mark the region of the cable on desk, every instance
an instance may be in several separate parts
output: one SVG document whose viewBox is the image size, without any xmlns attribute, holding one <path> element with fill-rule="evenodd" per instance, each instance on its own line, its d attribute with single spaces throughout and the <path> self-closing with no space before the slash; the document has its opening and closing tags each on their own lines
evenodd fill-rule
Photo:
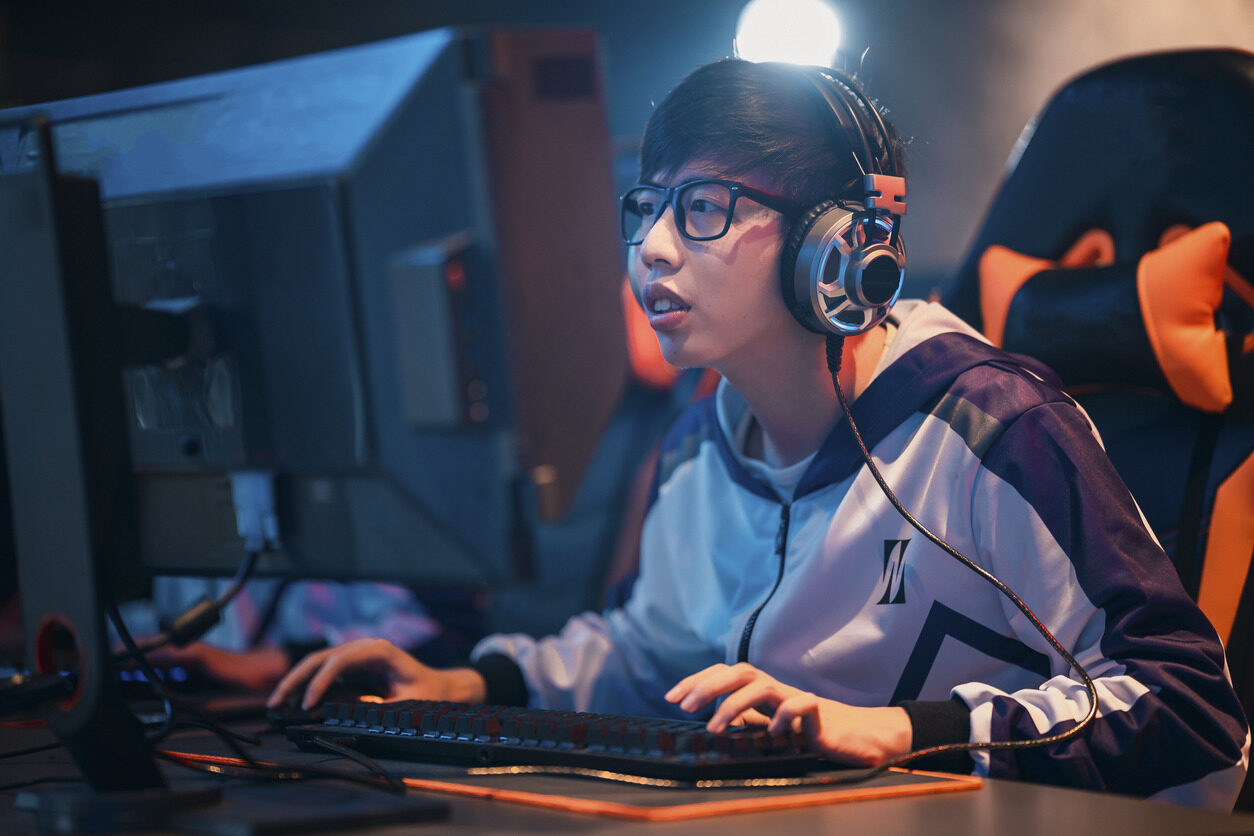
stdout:
<svg viewBox="0 0 1254 836">
<path fill-rule="evenodd" d="M 168 693 L 161 696 L 164 715 L 160 727 L 151 734 L 145 734 L 150 743 L 155 743 L 163 739 L 173 731 L 175 724 L 174 709 L 171 697 Z"/>
<path fill-rule="evenodd" d="M 233 759 L 222 756 L 208 756 L 157 749 L 153 751 L 156 757 L 189 769 L 222 777 L 286 781 L 297 781 L 319 779 L 345 780 L 390 793 L 398 792 L 392 782 L 375 777 L 306 765 L 297 767 Z"/>
<path fill-rule="evenodd" d="M 216 733 L 221 725 L 208 723 L 198 717 L 184 718 L 178 720 L 175 724 L 175 729 L 182 728 L 196 728 Z M 230 729 L 225 729 L 228 734 L 237 741 L 253 746 L 260 746 L 262 742 L 258 736 Z"/>
<path fill-rule="evenodd" d="M 312 739 L 313 743 L 334 753 L 348 758 L 360 764 L 374 774 L 388 782 L 396 792 L 403 794 L 406 790 L 401 776 L 395 772 L 386 769 L 376 761 L 366 755 L 351 748 L 315 735 Z"/>
<path fill-rule="evenodd" d="M 61 747 L 63 744 L 59 742 L 52 743 L 6 752 L 0 753 L 0 760 L 48 751 Z"/>
<path fill-rule="evenodd" d="M 210 731 L 220 736 L 228 736 L 239 742 L 253 746 L 261 746 L 261 740 L 254 735 L 222 726 L 213 716 L 194 705 L 172 694 L 168 696 L 169 705 L 163 718 L 161 730 L 148 736 L 149 742 L 155 744 L 163 740 L 178 727 L 194 727 Z M 188 716 L 177 716 L 176 711 Z"/>
<path fill-rule="evenodd" d="M 564 776 L 576 776 L 618 783 L 674 789 L 735 789 L 835 785 L 859 783 L 868 780 L 893 769 L 887 765 L 861 769 L 845 770 L 835 774 L 771 778 L 767 777 L 734 779 L 702 779 L 694 781 L 649 777 L 583 767 L 524 765 L 490 767 L 469 767 L 464 773 L 469 776 L 545 775 Z"/>
<path fill-rule="evenodd" d="M 176 701 L 148 662 L 142 650 L 138 647 L 121 617 L 116 602 L 109 600 L 106 605 L 107 613 L 124 645 L 130 650 L 139 666 L 149 678 L 149 683 L 162 699 L 167 712 L 167 720 L 172 723 L 173 706 Z M 182 703 L 180 707 L 194 715 L 225 742 L 242 760 L 257 763 L 237 742 L 233 733 L 202 712 Z"/>
<path fill-rule="evenodd" d="M 193 754 L 154 749 L 153 756 L 186 768 L 227 778 L 244 778 L 254 780 L 287 780 L 340 779 L 396 794 L 403 794 L 407 789 L 399 776 L 388 772 L 378 763 L 365 756 L 354 757 L 337 745 L 331 744 L 328 748 L 346 757 L 350 757 L 375 773 L 379 778 L 370 777 L 312 766 L 290 767 L 259 762 L 247 755 L 233 762 L 230 758 L 214 756 L 212 764 L 195 760 Z M 44 776 L 28 780 L 0 786 L 0 793 L 48 783 L 84 783 L 82 776 Z M 36 753 L 61 747 L 62 743 L 53 743 L 0 754 L 1 759 Z M 181 722 L 176 726 L 200 724 Z"/>
<path fill-rule="evenodd" d="M 692 781 L 642 776 L 586 767 L 539 765 L 513 765 L 492 767 L 471 767 L 466 769 L 464 774 L 471 777 L 488 776 L 536 775 L 573 776 L 633 785 L 675 789 L 736 789 L 770 787 L 787 787 L 832 784 L 856 783 L 874 776 L 866 774 L 869 770 L 857 770 L 855 775 L 843 773 L 833 776 L 801 776 L 786 778 L 706 779 Z"/>
</svg>

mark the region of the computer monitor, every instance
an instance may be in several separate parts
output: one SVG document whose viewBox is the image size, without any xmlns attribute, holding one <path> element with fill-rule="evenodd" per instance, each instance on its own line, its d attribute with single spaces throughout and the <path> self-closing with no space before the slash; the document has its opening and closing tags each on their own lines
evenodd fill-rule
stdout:
<svg viewBox="0 0 1254 836">
<path fill-rule="evenodd" d="M 21 169 L 32 142 L 24 121 L 39 114 L 49 120 L 59 173 L 87 176 L 100 183 L 114 300 L 155 312 L 197 311 L 195 351 L 128 366 L 124 376 L 144 565 L 160 573 L 233 572 L 243 552 L 230 481 L 248 473 L 274 484 L 279 546 L 262 557 L 260 573 L 467 585 L 495 585 L 526 574 L 529 522 L 559 518 L 569 504 L 625 379 L 627 360 L 616 291 L 622 273 L 613 212 L 611 161 L 595 39 L 589 31 L 471 33 L 442 29 L 341 50 L 145 87 L 0 112 L 0 172 Z"/>
<path fill-rule="evenodd" d="M 621 269 L 596 42 L 589 31 L 473 33 L 437 30 L 359 47 L 116 93 L 0 111 L 0 247 L 6 267 L 0 304 L 0 398 L 29 661 L 40 670 L 77 669 L 77 693 L 48 717 L 96 789 L 159 784 L 140 737 L 113 694 L 101 607 L 138 594 L 146 577 L 162 573 L 222 574 L 235 571 L 248 547 L 236 503 L 265 517 L 266 501 L 250 505 L 239 486 L 273 487 L 273 528 L 265 524 L 260 573 L 490 587 L 523 577 L 530 528 L 563 515 L 622 391 L 628 368 L 617 286 Z"/>
</svg>

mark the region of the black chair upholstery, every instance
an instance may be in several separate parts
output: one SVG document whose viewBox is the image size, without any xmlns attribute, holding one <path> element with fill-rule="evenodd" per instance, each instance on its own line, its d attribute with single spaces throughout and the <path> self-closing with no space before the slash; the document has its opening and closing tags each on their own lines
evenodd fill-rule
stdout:
<svg viewBox="0 0 1254 836">
<path fill-rule="evenodd" d="M 1160 236 L 1174 224 L 1196 227 L 1219 220 L 1232 232 L 1227 266 L 1248 282 L 1254 278 L 1254 53 L 1216 49 L 1157 53 L 1122 59 L 1085 73 L 1064 85 L 1025 129 L 1008 163 L 1006 175 L 962 264 L 941 295 L 944 303 L 974 326 L 982 328 L 980 260 L 994 244 L 1054 263 L 1088 230 L 1104 229 L 1114 242 L 1114 259 L 1133 277 L 1139 258 L 1160 247 Z M 1218 574 L 1221 560 L 1245 579 L 1234 618 L 1207 609 L 1206 593 L 1199 599 L 1226 643 L 1233 679 L 1248 716 L 1254 711 L 1254 585 L 1247 570 L 1254 555 L 1242 539 L 1235 554 L 1216 555 L 1218 544 L 1232 541 L 1215 535 L 1217 490 L 1245 478 L 1241 502 L 1234 504 L 1231 487 L 1219 512 L 1254 520 L 1254 393 L 1254 304 L 1228 287 L 1215 314 L 1216 327 L 1225 337 L 1233 397 L 1225 409 L 1204 411 L 1184 404 L 1168 386 L 1147 385 L 1144 369 L 1104 369 L 1101 386 L 1085 370 L 1097 353 L 1120 341 L 1148 346 L 1143 332 L 1133 339 L 1119 332 L 1131 311 L 1137 313 L 1136 284 L 1128 283 L 1133 298 L 1090 291 L 1062 294 L 1055 274 L 1049 292 L 1014 297 L 1020 312 L 1006 321 L 1022 321 L 1025 300 L 1030 298 L 1032 320 L 1051 323 L 1027 349 L 1056 368 L 1090 413 L 1115 464 L 1177 567 L 1186 588 L 1196 597 L 1216 579 L 1205 580 L 1208 568 Z M 1254 781 L 1250 781 L 1238 806 L 1254 807 Z M 1179 293 L 1188 294 L 1190 275 L 1181 273 Z M 1094 354 L 1085 354 L 1084 334 L 1092 340 Z M 1074 271 L 1078 283 L 1096 274 Z"/>
</svg>

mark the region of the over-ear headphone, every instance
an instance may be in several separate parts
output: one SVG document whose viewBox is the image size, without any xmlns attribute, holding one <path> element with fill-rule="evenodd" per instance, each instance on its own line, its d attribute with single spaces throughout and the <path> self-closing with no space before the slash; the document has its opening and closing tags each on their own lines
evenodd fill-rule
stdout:
<svg viewBox="0 0 1254 836">
<path fill-rule="evenodd" d="M 900 232 L 901 217 L 906 213 L 906 185 L 898 167 L 888 130 L 875 107 L 852 79 L 837 70 L 820 67 L 797 67 L 831 116 L 835 135 L 847 141 L 860 173 L 860 200 L 839 197 L 822 202 L 803 212 L 793 224 L 781 254 L 781 290 L 789 310 L 804 327 L 819 334 L 849 336 L 868 331 L 884 319 L 902 291 L 906 266 L 906 251 Z"/>
</svg>

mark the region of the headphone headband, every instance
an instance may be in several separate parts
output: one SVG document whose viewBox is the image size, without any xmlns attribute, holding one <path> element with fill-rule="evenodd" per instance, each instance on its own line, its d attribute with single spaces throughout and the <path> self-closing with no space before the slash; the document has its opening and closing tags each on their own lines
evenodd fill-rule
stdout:
<svg viewBox="0 0 1254 836">
<path fill-rule="evenodd" d="M 819 68 L 802 68 L 805 79 L 816 91 L 826 104 L 825 110 L 836 128 L 836 135 L 843 136 L 848 144 L 858 169 L 862 175 L 877 173 L 881 171 L 867 138 L 865 129 L 854 107 L 845 97 L 842 87 L 824 76 Z"/>
<path fill-rule="evenodd" d="M 875 138 L 878 144 L 879 154 L 875 156 L 875 163 L 878 168 L 878 173 L 902 176 L 896 155 L 892 151 L 892 137 L 878 109 L 852 77 L 834 68 L 814 67 L 815 74 L 829 82 L 829 88 L 837 92 L 846 108 L 853 114 L 859 126 L 862 143 L 866 148 L 868 132 L 862 129 L 862 118 L 858 115 L 860 111 L 870 115 L 876 126 Z M 861 108 L 853 106 L 848 99 L 849 94 L 853 96 Z"/>
<path fill-rule="evenodd" d="M 906 190 L 886 124 L 873 104 L 852 78 L 832 68 L 795 67 L 822 99 L 836 134 L 845 139 L 861 176 L 856 181 L 862 207 L 853 209 L 843 194 L 811 208 L 793 225 L 781 256 L 781 288 L 790 310 L 803 326 L 820 334 L 852 335 L 866 331 L 885 318 L 902 289 L 906 261 L 904 244 L 899 233 L 901 217 L 906 213 Z"/>
</svg>

